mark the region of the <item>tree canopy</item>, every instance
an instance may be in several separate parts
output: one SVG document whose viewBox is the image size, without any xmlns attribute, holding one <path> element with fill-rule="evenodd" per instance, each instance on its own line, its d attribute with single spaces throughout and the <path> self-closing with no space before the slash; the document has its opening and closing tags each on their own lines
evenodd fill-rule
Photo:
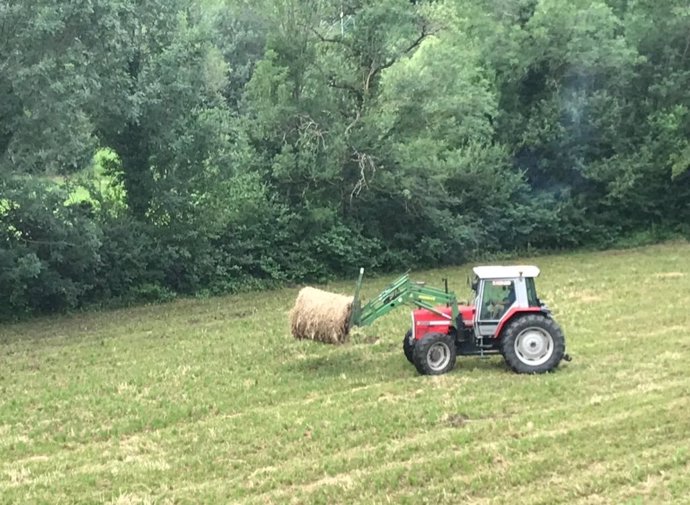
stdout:
<svg viewBox="0 0 690 505">
<path fill-rule="evenodd" d="M 166 299 L 177 294 L 207 294 L 353 275 L 359 265 L 380 271 L 456 263 L 494 253 L 609 244 L 633 233 L 688 232 L 690 187 L 690 7 L 685 0 L 337 0 L 79 0 L 4 0 L 0 5 L 0 289 L 0 317 L 78 307 L 87 304 Z"/>
</svg>

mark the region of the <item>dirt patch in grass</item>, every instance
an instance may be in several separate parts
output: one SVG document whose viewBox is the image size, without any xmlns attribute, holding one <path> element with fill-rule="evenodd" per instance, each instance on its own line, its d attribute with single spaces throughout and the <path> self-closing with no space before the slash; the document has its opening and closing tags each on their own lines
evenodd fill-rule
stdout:
<svg viewBox="0 0 690 505">
<path fill-rule="evenodd" d="M 453 427 L 461 427 L 465 425 L 469 420 L 467 416 L 461 413 L 451 414 L 446 417 L 445 422 L 449 425 Z"/>
<path fill-rule="evenodd" d="M 598 302 L 603 300 L 603 296 L 599 293 L 592 290 L 583 290 L 581 291 L 577 291 L 570 294 L 570 298 L 578 302 L 588 304 L 586 303 L 591 303 Z"/>
<path fill-rule="evenodd" d="M 682 272 L 664 272 L 655 274 L 656 279 L 657 278 L 664 279 L 675 279 L 685 277 L 686 274 Z"/>
</svg>

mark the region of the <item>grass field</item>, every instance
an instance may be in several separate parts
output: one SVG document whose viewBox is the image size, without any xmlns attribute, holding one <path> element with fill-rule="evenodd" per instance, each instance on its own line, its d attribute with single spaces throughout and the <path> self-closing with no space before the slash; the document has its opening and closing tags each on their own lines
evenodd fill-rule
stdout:
<svg viewBox="0 0 690 505">
<path fill-rule="evenodd" d="M 587 503 L 690 503 L 690 244 L 680 242 L 630 250 L 518 259 L 536 262 L 543 270 L 536 286 L 564 329 L 572 360 L 546 376 L 512 374 L 500 359 L 459 358 L 455 371 L 440 377 L 420 377 L 402 355 L 401 339 L 409 324 L 409 312 L 402 308 L 360 332 L 344 347 L 294 341 L 288 334 L 287 315 L 298 289 L 204 300 L 187 300 L 159 306 L 50 318 L 0 328 L 0 503 L 109 503 L 122 504 L 185 503 L 432 503 Z M 413 277 L 438 286 L 445 275 L 463 298 L 470 267 L 416 273 Z M 390 281 L 390 277 L 365 284 L 365 299 Z M 329 286 L 329 290 L 351 292 L 354 282 Z"/>
</svg>

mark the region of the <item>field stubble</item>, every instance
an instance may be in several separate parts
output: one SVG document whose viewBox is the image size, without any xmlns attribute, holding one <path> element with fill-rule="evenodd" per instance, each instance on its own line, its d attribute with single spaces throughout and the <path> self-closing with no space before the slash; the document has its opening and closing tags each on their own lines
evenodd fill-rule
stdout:
<svg viewBox="0 0 690 505">
<path fill-rule="evenodd" d="M 542 377 L 512 374 L 499 358 L 460 358 L 453 373 L 438 377 L 420 377 L 402 355 L 401 338 L 409 324 L 409 311 L 402 309 L 353 334 L 350 344 L 334 347 L 291 338 L 287 315 L 298 289 L 203 300 L 182 300 L 166 305 L 43 319 L 0 328 L 0 503 L 262 503 L 491 503 L 690 503 L 690 245 L 682 242 L 629 250 L 517 259 L 541 266 L 538 289 L 564 329 L 573 361 Z M 443 276 L 464 297 L 469 267 L 415 273 L 413 277 L 438 286 Z M 374 295 L 391 278 L 380 278 L 365 284 L 364 297 Z M 354 282 L 330 285 L 325 288 L 348 294 Z"/>
</svg>

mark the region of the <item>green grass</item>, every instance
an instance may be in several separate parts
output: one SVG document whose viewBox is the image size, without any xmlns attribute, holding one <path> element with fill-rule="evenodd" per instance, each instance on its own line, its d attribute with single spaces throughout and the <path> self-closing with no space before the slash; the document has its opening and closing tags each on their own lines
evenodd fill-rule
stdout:
<svg viewBox="0 0 690 505">
<path fill-rule="evenodd" d="M 0 328 L 0 503 L 241 503 L 252 504 L 279 503 L 527 503 L 690 503 L 690 244 L 678 242 L 629 250 L 518 259 L 535 262 L 543 269 L 537 287 L 563 327 L 573 360 L 547 376 L 524 376 L 511 373 L 500 359 L 459 358 L 455 371 L 440 377 L 420 377 L 402 355 L 401 338 L 409 324 L 409 311 L 400 309 L 358 333 L 342 348 L 295 341 L 288 334 L 287 315 L 298 289 L 204 300 L 185 300 L 158 306 L 44 319 Z M 416 273 L 413 277 L 440 286 L 443 276 L 464 296 L 467 267 Z M 364 297 L 372 295 L 393 277 L 366 283 Z M 328 287 L 339 292 L 350 292 L 355 281 Z"/>
</svg>

